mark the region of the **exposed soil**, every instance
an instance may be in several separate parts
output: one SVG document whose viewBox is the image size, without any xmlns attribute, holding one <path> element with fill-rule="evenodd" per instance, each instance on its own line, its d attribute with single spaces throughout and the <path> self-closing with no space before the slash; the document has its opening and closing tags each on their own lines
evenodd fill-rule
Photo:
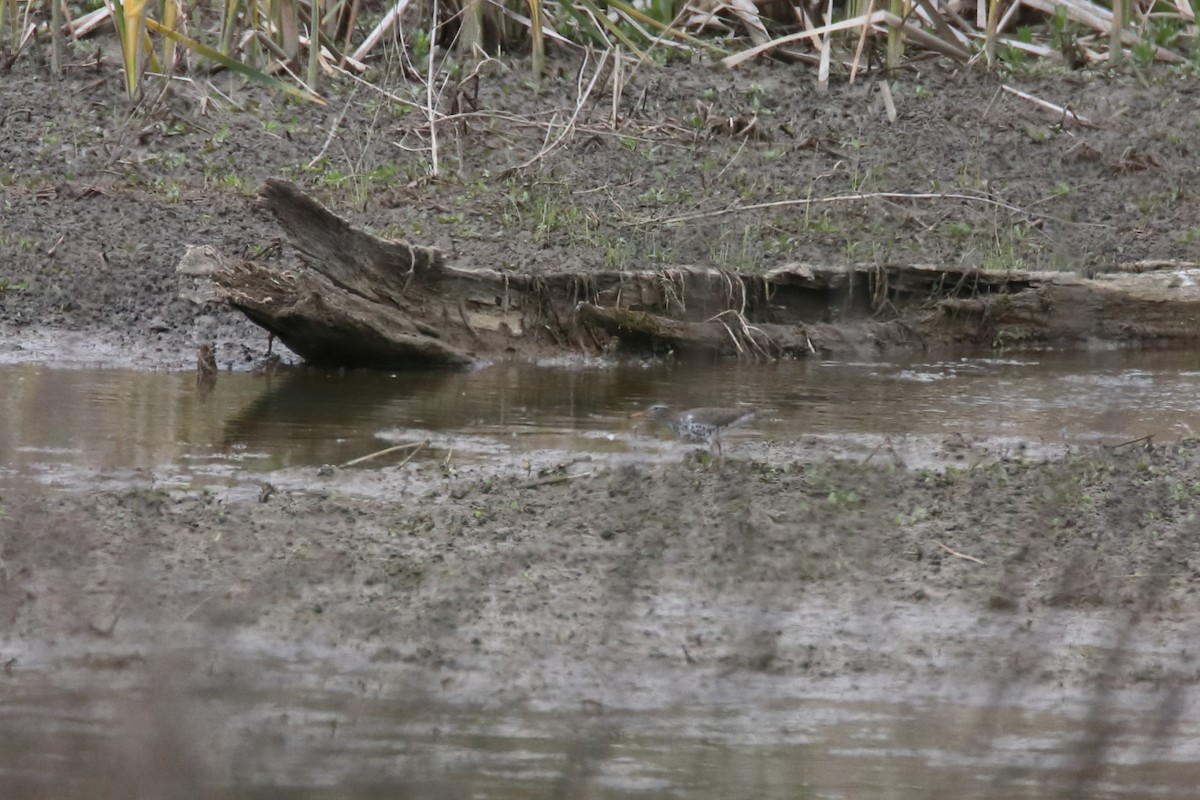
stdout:
<svg viewBox="0 0 1200 800">
<path fill-rule="evenodd" d="M 1082 454 L 1050 462 L 999 461 L 968 471 L 925 472 L 833 461 L 768 465 L 728 460 L 718 465 L 600 467 L 566 481 L 537 481 L 478 468 L 439 478 L 435 466 L 383 470 L 395 502 L 356 498 L 337 477 L 316 481 L 310 490 L 260 495 L 141 490 L 45 496 L 19 483 L 3 495 L 5 645 L 107 631 L 133 649 L 147 627 L 170 626 L 172 638 L 191 626 L 255 630 L 255 640 L 338 647 L 429 668 L 429 680 L 487 669 L 506 678 L 472 687 L 497 701 L 521 698 L 564 677 L 539 674 L 544 648 L 562 649 L 593 669 L 595 679 L 659 666 L 673 676 L 715 667 L 830 680 L 847 671 L 914 674 L 945 669 L 983 676 L 999 659 L 1029 662 L 1013 679 L 1086 689 L 1102 676 L 1116 687 L 1145 679 L 1194 681 L 1200 674 L 1190 654 L 1123 652 L 1110 659 L 1062 665 L 1051 641 L 1025 640 L 1032 620 L 1040 625 L 1062 609 L 1091 611 L 1114 621 L 1142 615 L 1169 635 L 1194 633 L 1200 558 L 1193 499 L 1200 490 L 1200 445 L 1190 443 Z M 927 608 L 930 614 L 967 612 L 1002 635 L 990 642 L 947 640 L 912 650 L 922 631 L 881 620 L 832 639 L 815 630 L 777 630 L 778 620 L 822 604 L 850 613 L 866 608 Z M 616 705 L 630 688 L 566 682 L 538 699 L 563 705 L 597 693 Z"/>
<path fill-rule="evenodd" d="M 285 697 L 316 682 L 338 692 L 352 722 L 359 704 L 447 704 L 507 713 L 531 708 L 569 715 L 723 706 L 752 711 L 794 701 L 946 703 L 1054 712 L 1086 720 L 1077 759 L 1063 765 L 1069 787 L 1037 796 L 1083 797 L 1108 774 L 1105 764 L 1175 752 L 1172 779 L 1187 781 L 1199 667 L 1193 655 L 1200 569 L 1194 498 L 1200 489 L 1200 446 L 1190 443 L 1080 455 L 1049 463 L 999 461 L 967 472 L 931 473 L 843 462 L 649 466 L 597 469 L 570 480 L 530 487 L 526 477 L 469 470 L 439 478 L 436 466 L 382 471 L 393 500 L 357 499 L 337 476 L 260 500 L 251 487 L 221 495 L 153 490 L 49 494 L 9 480 L 2 493 L 1 653 L 13 691 L 47 679 L 73 687 L 115 687 L 165 703 L 151 723 L 136 714 L 116 724 L 123 735 L 166 739 L 164 755 L 221 784 L 230 747 L 245 765 L 277 749 L 260 738 L 287 729 L 286 719 L 249 727 L 215 722 L 204 697 Z M 942 736 L 1004 737 L 1007 726 L 970 722 Z M 23 725 L 13 725 L 7 749 L 21 753 Z"/>
<path fill-rule="evenodd" d="M 1045 464 L 991 459 L 969 472 L 923 473 L 837 461 L 626 467 L 527 489 L 525 477 L 482 471 L 441 478 L 387 470 L 395 501 L 354 498 L 334 479 L 269 497 L 135 490 L 87 494 L 32 487 L 11 476 L 0 482 L 0 658 L 16 676 L 69 652 L 96 656 L 96 673 L 148 669 L 160 652 L 252 641 L 275 653 L 333 647 L 332 668 L 396 677 L 445 702 L 651 707 L 721 696 L 754 702 L 819 690 L 849 698 L 867 691 L 1011 703 L 1074 702 L 1101 709 L 1123 690 L 1165 704 L 1163 739 L 1186 712 L 1199 674 L 1191 652 L 1200 568 L 1194 500 L 1200 490 L 1200 447 L 1187 443 L 1086 453 Z M 129 115 L 115 66 L 73 72 L 59 85 L 33 75 L 28 58 L 0 83 L 0 324 L 6 359 L 58 360 L 69 333 L 92 360 L 160 368 L 189 366 L 198 343 L 216 339 L 221 366 L 242 366 L 263 356 L 266 337 L 232 313 L 177 300 L 174 267 L 186 243 L 256 254 L 281 236 L 252 200 L 263 179 L 281 174 L 304 185 L 358 225 L 447 249 L 459 264 L 522 270 L 699 264 L 755 270 L 791 262 L 910 261 L 1093 270 L 1143 258 L 1197 258 L 1200 82 L 1065 75 L 1007 77 L 1009 84 L 1084 114 L 1096 127 L 1063 126 L 1005 93 L 998 78 L 921 63 L 894 76 L 901 119 L 888 125 L 869 80 L 819 93 L 807 68 L 760 65 L 731 73 L 691 64 L 637 71 L 624 89 L 615 131 L 607 89 L 584 105 L 574 132 L 528 168 L 506 171 L 531 159 L 574 109 L 576 80 L 569 67 L 535 94 L 516 67 L 487 70 L 479 88 L 479 111 L 440 129 L 441 177 L 428 179 L 429 154 L 402 149 L 429 142 L 421 113 L 360 90 L 335 93 L 327 108 L 300 107 L 220 78 L 216 83 L 249 110 L 196 114 L 198 86 L 179 85 L 180 96 Z M 774 200 L 884 192 L 936 193 L 979 192 L 1027 212 L 962 201 L 873 199 L 701 217 L 677 225 L 648 221 Z M 723 120 L 757 115 L 755 136 L 732 135 Z M 384 80 L 402 95 L 413 86 Z"/>
<path fill-rule="evenodd" d="M 439 177 L 431 180 L 428 128 L 419 109 L 386 100 L 366 89 L 332 94 L 328 107 L 299 106 L 220 77 L 214 83 L 248 110 L 227 110 L 215 91 L 178 83 L 176 97 L 130 113 L 116 66 L 71 71 L 60 84 L 35 74 L 32 59 L 22 59 L 0 86 L 0 191 L 5 223 L 0 235 L 0 330 L 35 340 L 40 329 L 79 330 L 142 362 L 178 366 L 199 340 L 217 339 L 223 363 L 240 363 L 264 341 L 234 316 L 202 311 L 175 297 L 174 268 L 186 244 L 213 244 L 220 252 L 256 254 L 282 237 L 272 219 L 252 207 L 257 188 L 271 175 L 292 178 L 357 225 L 446 249 L 456 265 L 528 270 L 697 264 L 751 270 L 791 263 L 906 262 L 1094 270 L 1141 259 L 1195 258 L 1200 219 L 1194 195 L 1200 172 L 1194 148 L 1200 131 L 1200 81 L 1172 75 L 1110 79 L 1074 74 L 995 77 L 924 62 L 898 72 L 893 85 L 901 117 L 889 125 L 871 79 L 819 93 L 807 68 L 761 65 L 730 72 L 706 65 L 647 68 L 628 73 L 615 126 L 604 80 L 584 105 L 571 135 L 558 136 L 576 108 L 576 65 L 565 65 L 535 94 L 518 65 L 491 64 L 478 84 L 478 109 L 439 127 Z M 1016 214 L 993 204 L 933 199 L 866 199 L 708 216 L 729 206 L 886 192 L 979 194 L 1027 211 Z M 1080 113 L 1096 127 L 1062 125 L 1032 105 L 999 90 L 1004 82 Z M 424 97 L 420 86 L 378 75 L 398 97 Z M 752 120 L 753 134 L 735 136 L 728 129 Z M 474 85 L 463 88 L 458 108 L 476 95 Z M 700 217 L 681 223 L 654 222 L 695 213 Z M 547 141 L 558 146 L 537 159 Z"/>
</svg>

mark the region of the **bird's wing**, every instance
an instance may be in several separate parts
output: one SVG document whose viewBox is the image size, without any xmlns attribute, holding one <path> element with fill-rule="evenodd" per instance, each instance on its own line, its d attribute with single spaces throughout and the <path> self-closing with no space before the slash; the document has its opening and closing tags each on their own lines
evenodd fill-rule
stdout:
<svg viewBox="0 0 1200 800">
<path fill-rule="evenodd" d="M 731 428 L 745 423 L 754 418 L 758 409 L 750 408 L 731 409 L 725 408 L 707 408 L 705 409 L 695 409 L 689 412 L 688 417 L 695 415 L 704 421 L 723 429 Z"/>
</svg>

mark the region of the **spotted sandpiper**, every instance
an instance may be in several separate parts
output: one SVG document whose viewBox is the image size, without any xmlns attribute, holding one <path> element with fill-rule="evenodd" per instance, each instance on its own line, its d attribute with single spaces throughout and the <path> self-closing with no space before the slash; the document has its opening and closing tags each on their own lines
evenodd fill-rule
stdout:
<svg viewBox="0 0 1200 800">
<path fill-rule="evenodd" d="M 214 347 L 212 344 L 205 343 L 200 345 L 197 351 L 196 373 L 197 383 L 208 388 L 216 381 L 218 370 Z"/>
<path fill-rule="evenodd" d="M 707 442 L 712 452 L 717 456 L 721 456 L 720 436 L 723 432 L 743 424 L 753 419 L 758 411 L 753 408 L 735 408 L 707 407 L 691 409 L 677 413 L 664 404 L 656 404 L 637 415 L 651 418 L 668 428 L 683 440 L 694 442 Z"/>
</svg>

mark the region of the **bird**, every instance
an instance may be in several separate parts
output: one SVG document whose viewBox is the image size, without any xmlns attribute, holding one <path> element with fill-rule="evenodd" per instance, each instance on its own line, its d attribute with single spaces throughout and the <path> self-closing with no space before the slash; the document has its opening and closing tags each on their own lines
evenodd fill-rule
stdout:
<svg viewBox="0 0 1200 800">
<path fill-rule="evenodd" d="M 200 345 L 197 351 L 196 373 L 197 383 L 203 387 L 210 388 L 216 381 L 218 370 L 214 346 L 206 343 Z"/>
<path fill-rule="evenodd" d="M 671 430 L 675 435 L 686 441 L 695 442 L 706 442 L 714 456 L 721 457 L 720 437 L 722 433 L 752 420 L 757 415 L 757 408 L 737 408 L 705 407 L 691 409 L 676 413 L 668 406 L 656 403 L 643 412 L 639 412 L 636 416 L 649 417 Z"/>
</svg>

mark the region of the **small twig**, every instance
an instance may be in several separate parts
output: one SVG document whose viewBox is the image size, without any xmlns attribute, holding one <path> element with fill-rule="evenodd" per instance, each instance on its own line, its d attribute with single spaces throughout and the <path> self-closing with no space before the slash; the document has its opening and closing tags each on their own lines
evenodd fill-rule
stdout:
<svg viewBox="0 0 1200 800">
<path fill-rule="evenodd" d="M 983 112 L 981 119 L 986 120 L 990 114 L 996 102 L 1002 93 L 1004 87 L 1000 87 L 994 92 L 991 99 Z"/>
<path fill-rule="evenodd" d="M 397 468 L 402 467 L 408 463 L 421 450 L 430 443 L 427 439 L 425 442 L 422 442 L 416 447 L 412 451 L 406 458 L 397 465 Z"/>
<path fill-rule="evenodd" d="M 55 243 L 45 254 L 50 257 L 54 257 L 56 253 L 58 248 L 65 240 L 65 234 L 61 234 L 58 239 Z"/>
<path fill-rule="evenodd" d="M 122 601 L 118 606 L 114 613 L 111 621 L 107 627 L 101 627 L 94 622 L 89 623 L 89 627 L 95 634 L 106 638 L 111 637 L 121 617 L 125 603 Z"/>
<path fill-rule="evenodd" d="M 560 133 L 553 141 L 549 141 L 540 149 L 538 153 L 522 164 L 504 171 L 508 173 L 518 172 L 531 166 L 543 158 L 559 146 L 569 133 L 576 129 L 576 121 L 608 63 L 609 51 L 605 49 L 590 81 L 584 90 L 582 86 L 583 72 L 581 68 L 577 89 L 577 100 L 573 113 L 564 125 Z M 547 139 L 551 129 L 547 128 Z"/>
<path fill-rule="evenodd" d="M 716 175 L 716 180 L 720 180 L 726 172 L 740 156 L 746 147 L 749 141 L 749 137 L 742 137 L 739 147 L 722 168 Z"/>
<path fill-rule="evenodd" d="M 711 218 L 749 211 L 796 206 L 809 206 L 821 204 L 879 199 L 892 200 L 943 200 L 972 202 L 1004 209 L 1023 216 L 1040 218 L 1067 224 L 1108 229 L 1113 226 L 1098 223 L 1078 222 L 1050 215 L 1031 212 L 1020 207 L 984 196 L 958 193 L 924 193 L 876 192 L 809 198 L 800 198 L 752 204 L 743 206 L 735 205 L 711 211 L 697 212 L 664 218 L 644 218 L 631 221 L 628 225 L 635 226 L 650 224 L 670 224 Z"/>
<path fill-rule="evenodd" d="M 306 165 L 308 169 L 312 169 L 325 154 L 336 135 L 356 95 L 359 86 L 356 83 L 352 88 L 345 105 L 330 127 L 328 135 L 319 152 Z"/>
<path fill-rule="evenodd" d="M 1144 436 L 1117 444 L 1110 447 L 1111 450 L 1115 450 L 1121 448 L 1131 445 L 1142 443 L 1151 444 L 1154 434 L 1149 434 Z"/>
<path fill-rule="evenodd" d="M 445 458 L 443 461 L 442 467 L 443 471 L 447 471 L 454 449 L 454 445 L 452 441 L 449 448 L 449 449 Z"/>
<path fill-rule="evenodd" d="M 595 471 L 589 471 L 589 472 L 570 475 L 557 475 L 539 479 L 522 484 L 518 487 L 523 489 L 540 487 L 546 485 L 564 482 L 579 478 L 591 476 Z"/>
<path fill-rule="evenodd" d="M 371 459 L 397 451 L 413 448 L 419 449 L 429 443 L 428 440 L 423 442 L 411 443 L 389 447 L 351 460 L 341 465 L 337 468 L 342 469 L 353 466 Z"/>
<path fill-rule="evenodd" d="M 762 357 L 769 361 L 771 356 L 768 350 L 756 340 L 755 333 L 762 335 L 770 343 L 770 338 L 761 328 L 750 324 L 743 313 L 733 309 L 727 309 L 710 318 L 705 322 L 719 322 L 726 330 L 740 355 L 747 349 L 742 345 L 743 340 L 754 348 Z M 735 332 L 722 318 L 727 314 L 731 315 L 738 321 L 739 331 Z M 732 296 L 732 287 L 729 292 Z"/>
<path fill-rule="evenodd" d="M 854 84 L 858 69 L 861 61 L 867 34 L 870 28 L 870 25 L 863 24 L 860 29 L 859 36 L 850 70 L 849 79 L 849 84 Z M 865 16 L 870 17 L 873 13 L 875 9 L 875 0 L 869 0 Z M 818 45 L 820 40 L 814 40 L 814 45 Z M 826 57 L 822 54 L 823 61 Z"/>
<path fill-rule="evenodd" d="M 365 80 L 351 71 L 334 64 L 329 65 L 331 71 L 353 82 L 358 86 L 363 86 L 376 93 L 399 105 L 421 111 L 426 111 L 424 106 L 409 99 L 399 96 Z M 447 115 L 443 114 L 441 118 L 445 119 Z"/>
<path fill-rule="evenodd" d="M 744 350 L 744 349 L 736 336 L 730 326 L 721 319 L 719 314 L 718 316 L 711 319 L 709 321 L 717 320 L 725 329 L 738 353 L 739 359 Z"/>
<path fill-rule="evenodd" d="M 215 594 L 209 594 L 203 598 L 197 603 L 182 617 L 181 621 L 187 621 L 201 608 L 218 595 Z"/>
<path fill-rule="evenodd" d="M 430 141 L 431 175 L 436 177 L 439 173 L 438 157 L 437 122 L 436 118 L 437 106 L 434 101 L 434 55 L 437 48 L 433 46 L 440 26 L 438 22 L 439 6 L 438 0 L 433 0 L 432 21 L 432 29 L 428 51 L 428 59 L 426 93 L 426 112 L 429 125 Z"/>
<path fill-rule="evenodd" d="M 946 552 L 952 556 L 973 562 L 981 565 L 985 565 L 985 562 L 973 556 L 958 552 L 941 542 L 936 543 Z"/>
</svg>

